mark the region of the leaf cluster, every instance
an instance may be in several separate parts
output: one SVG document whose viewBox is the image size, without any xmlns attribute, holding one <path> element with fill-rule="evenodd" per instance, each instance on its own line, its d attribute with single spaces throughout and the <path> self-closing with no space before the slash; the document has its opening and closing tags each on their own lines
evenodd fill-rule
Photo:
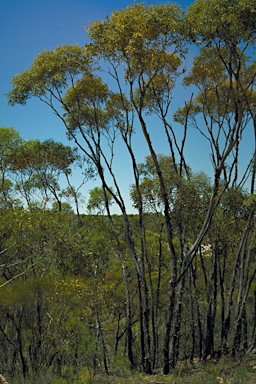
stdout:
<svg viewBox="0 0 256 384">
<path fill-rule="evenodd" d="M 37 97 L 42 98 L 48 92 L 58 91 L 62 88 L 66 88 L 74 79 L 74 77 L 82 73 L 87 73 L 90 69 L 88 56 L 83 48 L 77 45 L 62 45 L 64 46 L 57 47 L 55 51 L 44 51 L 38 54 L 30 68 L 22 73 L 13 77 L 12 81 L 13 89 L 8 94 L 9 105 L 13 105 L 17 103 L 24 105 L 30 97 Z"/>
<path fill-rule="evenodd" d="M 206 42 L 222 42 L 229 45 L 234 45 L 234 46 L 243 42 L 246 44 L 250 42 L 254 45 L 256 36 L 255 32 L 256 8 L 256 4 L 255 0 L 236 0 L 232 1 L 228 0 L 196 0 L 189 8 L 186 17 L 186 21 L 189 32 L 189 36 L 201 43 L 201 39 Z"/>
</svg>

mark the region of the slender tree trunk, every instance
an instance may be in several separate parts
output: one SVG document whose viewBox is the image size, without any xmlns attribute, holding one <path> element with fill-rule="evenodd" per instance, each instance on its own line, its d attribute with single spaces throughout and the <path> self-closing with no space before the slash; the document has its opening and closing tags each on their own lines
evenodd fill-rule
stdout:
<svg viewBox="0 0 256 384">
<path fill-rule="evenodd" d="M 192 363 L 194 358 L 195 348 L 196 343 L 195 328 L 195 319 L 194 310 L 195 310 L 193 302 L 193 296 L 192 281 L 192 276 L 191 276 L 193 272 L 192 269 L 192 265 L 189 269 L 188 280 L 188 287 L 189 303 L 190 329 L 190 342 L 189 359 L 190 363 Z"/>
<path fill-rule="evenodd" d="M 176 364 L 178 360 L 179 353 L 180 339 L 181 317 L 182 317 L 183 301 L 182 303 L 183 298 L 185 281 L 185 274 L 178 285 L 178 290 L 176 298 L 176 305 L 174 314 L 171 334 L 170 353 L 170 357 L 169 361 L 170 365 L 171 368 L 175 368 Z"/>
<path fill-rule="evenodd" d="M 97 338 L 100 340 L 102 349 L 102 353 L 104 369 L 105 373 L 107 374 L 111 373 L 109 371 L 107 360 L 107 352 L 104 337 L 103 332 L 101 326 L 101 324 L 99 318 L 97 310 L 95 315 L 96 319 L 96 322 Z"/>
<path fill-rule="evenodd" d="M 242 319 L 242 327 L 243 345 L 243 353 L 244 355 L 248 348 L 248 327 L 247 316 L 246 307 L 245 307 L 243 312 Z"/>
<path fill-rule="evenodd" d="M 117 243 L 119 255 L 119 257 L 121 264 L 123 278 L 125 290 L 126 316 L 127 338 L 127 350 L 128 358 L 130 362 L 131 369 L 135 368 L 135 363 L 133 353 L 133 342 L 132 319 L 132 314 L 130 296 L 129 287 L 124 260 L 123 252 L 123 248 L 120 242 L 120 240 L 113 222 L 106 191 L 106 188 L 104 174 L 101 174 L 105 203 L 105 205 L 107 212 L 108 219 Z M 123 215 L 126 231 L 128 244 L 132 253 L 131 255 L 134 262 L 137 273 L 139 273 L 137 259 L 134 251 L 132 242 L 130 236 L 130 230 L 128 218 L 124 215 Z"/>
<path fill-rule="evenodd" d="M 164 337 L 163 354 L 163 374 L 165 375 L 169 374 L 170 370 L 170 359 L 169 355 L 170 349 L 171 329 L 173 319 L 175 302 L 175 281 L 172 281 L 170 285 L 171 285 L 170 293 L 169 298 L 169 306 L 167 312 L 166 325 Z"/>
<path fill-rule="evenodd" d="M 155 306 L 155 327 L 156 325 L 155 334 L 155 350 L 153 355 L 154 357 L 153 363 L 155 368 L 157 366 L 159 350 L 159 338 L 158 325 L 159 321 L 158 318 L 159 310 L 160 292 L 161 286 L 162 266 L 162 237 L 163 223 L 161 223 L 161 226 L 160 235 L 158 239 L 159 246 L 158 259 L 158 269 L 157 267 L 158 275 L 157 284 Z"/>
<path fill-rule="evenodd" d="M 129 289 L 127 279 L 126 273 L 123 261 L 122 262 L 122 266 L 124 282 L 125 286 L 126 306 L 126 316 L 127 336 L 127 351 L 128 357 L 130 364 L 131 369 L 135 369 L 135 364 L 133 354 L 133 338 L 132 325 L 132 321 L 131 306 Z"/>
<path fill-rule="evenodd" d="M 219 249 L 217 245 L 217 243 L 215 246 L 218 258 L 218 264 L 219 282 L 220 292 L 221 312 L 220 316 L 221 328 L 221 342 L 223 339 L 224 334 L 225 316 L 225 289 L 224 285 L 226 272 L 226 256 L 227 258 L 226 251 L 226 246 L 222 255 L 223 263 L 222 267 L 221 264 L 221 257 Z M 221 354 L 221 351 L 219 349 L 218 354 Z"/>
<path fill-rule="evenodd" d="M 146 241 L 144 229 L 143 208 L 142 199 L 139 182 L 139 174 L 137 165 L 133 150 L 129 141 L 129 135 L 127 136 L 123 133 L 123 138 L 126 145 L 132 161 L 133 171 L 135 182 L 136 191 L 138 195 L 138 224 L 140 244 L 140 263 L 138 263 L 139 270 L 137 269 L 138 274 L 137 275 L 140 282 L 139 300 L 143 300 L 140 303 L 140 308 L 141 312 L 140 317 L 140 321 L 142 321 L 141 329 L 144 333 L 141 335 L 142 361 L 143 368 L 145 373 L 150 374 L 152 373 L 151 344 L 150 321 L 152 322 L 154 317 L 152 303 L 153 297 L 151 289 L 151 309 L 149 302 L 149 294 L 146 277 L 146 264 L 148 267 L 149 280 L 151 279 L 150 274 L 150 267 L 147 258 Z M 153 331 L 154 333 L 154 325 L 152 325 Z"/>
<path fill-rule="evenodd" d="M 253 323 L 251 335 L 250 342 L 250 350 L 251 350 L 256 347 L 256 287 L 254 290 L 254 298 L 253 315 Z"/>
<path fill-rule="evenodd" d="M 178 339 L 174 338 L 171 342 L 171 327 L 180 327 L 180 323 L 178 326 L 178 318 L 181 316 L 182 306 L 181 300 L 178 299 L 175 315 L 177 322 L 176 326 L 172 324 L 173 316 L 173 311 L 175 306 L 175 302 L 177 281 L 177 258 L 175 248 L 173 242 L 173 231 L 170 216 L 170 206 L 166 187 L 161 168 L 160 168 L 157 156 L 153 147 L 149 133 L 144 119 L 142 114 L 144 98 L 145 94 L 143 89 L 141 95 L 140 105 L 138 106 L 133 97 L 133 84 L 131 81 L 130 86 L 130 96 L 139 119 L 142 131 L 152 158 L 159 181 L 161 195 L 164 208 L 164 214 L 166 230 L 169 248 L 172 261 L 172 275 L 169 287 L 169 307 L 167 311 L 166 325 L 164 338 L 163 355 L 163 370 L 164 374 L 168 374 L 170 369 L 169 353 L 170 343 L 173 345 L 179 344 Z M 173 162 L 177 173 L 177 165 L 175 159 L 172 142 L 165 122 L 165 131 L 172 155 Z M 183 149 L 186 137 L 186 132 L 183 138 L 181 151 L 178 148 L 175 135 L 174 136 L 175 143 L 181 157 L 181 163 L 180 167 L 186 166 L 183 156 Z M 163 111 L 160 106 L 162 117 L 164 116 Z M 180 281 L 183 285 L 183 276 Z M 183 293 L 179 291 L 179 296 Z"/>
<path fill-rule="evenodd" d="M 231 311 L 233 303 L 233 296 L 237 279 L 238 272 L 240 273 L 238 277 L 239 277 L 238 297 L 237 302 L 235 314 L 235 322 L 233 342 L 232 353 L 235 353 L 238 343 L 240 339 L 240 322 L 245 303 L 248 295 L 251 284 L 256 272 L 255 269 L 248 281 L 248 272 L 244 270 L 245 266 L 243 265 L 245 253 L 249 235 L 251 228 L 252 220 L 254 216 L 254 210 L 252 210 L 248 218 L 247 222 L 246 227 L 242 236 L 234 263 L 234 265 L 229 292 L 229 299 L 227 305 L 222 335 L 221 346 L 222 353 L 225 353 L 226 349 L 227 340 L 230 329 L 231 319 Z M 249 259 L 248 259 L 246 263 L 249 267 Z M 247 256 L 250 258 L 250 251 Z"/>
<path fill-rule="evenodd" d="M 22 368 L 22 373 L 24 378 L 26 378 L 28 373 L 28 368 L 27 364 L 23 351 L 22 334 L 21 336 L 22 325 L 23 307 L 23 305 L 20 309 L 19 314 L 19 321 L 16 328 L 17 332 L 17 344 L 21 362 Z"/>
<path fill-rule="evenodd" d="M 217 296 L 217 259 L 216 252 L 214 249 L 213 254 L 212 271 L 209 279 L 208 280 L 208 288 L 207 286 L 208 294 L 208 305 L 206 313 L 206 329 L 203 348 L 202 360 L 205 360 L 209 355 L 212 356 L 214 355 L 214 340 L 215 320 L 216 316 Z"/>
</svg>

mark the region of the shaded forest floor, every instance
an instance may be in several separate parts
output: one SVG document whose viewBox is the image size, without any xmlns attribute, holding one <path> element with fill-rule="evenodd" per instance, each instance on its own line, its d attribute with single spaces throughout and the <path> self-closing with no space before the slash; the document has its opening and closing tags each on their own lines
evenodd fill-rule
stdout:
<svg viewBox="0 0 256 384">
<path fill-rule="evenodd" d="M 222 358 L 218 360 L 208 360 L 204 363 L 196 361 L 192 364 L 182 362 L 168 375 L 164 376 L 160 374 L 150 375 L 145 375 L 134 372 L 133 374 L 128 370 L 124 369 L 117 374 L 105 375 L 101 374 L 95 375 L 91 374 L 87 371 L 80 372 L 79 377 L 73 378 L 50 378 L 47 374 L 35 379 L 29 379 L 23 380 L 17 379 L 12 381 L 8 381 L 9 384 L 138 384 L 142 383 L 157 384 L 256 384 L 256 348 L 252 353 L 248 354 L 240 360 L 233 360 L 229 358 Z"/>
<path fill-rule="evenodd" d="M 180 364 L 180 366 L 174 369 L 168 376 L 156 375 L 151 376 L 139 374 L 117 376 L 113 375 L 97 375 L 91 378 L 86 377 L 84 383 L 81 379 L 80 383 L 91 384 L 96 383 L 109 384 L 107 383 L 118 384 L 126 384 L 130 383 L 137 384 L 141 383 L 162 384 L 168 383 L 169 384 L 256 384 L 256 350 L 239 361 L 235 361 L 227 358 L 223 358 L 217 361 L 213 360 L 209 360 L 204 363 L 196 362 L 192 365 L 188 364 Z"/>
</svg>

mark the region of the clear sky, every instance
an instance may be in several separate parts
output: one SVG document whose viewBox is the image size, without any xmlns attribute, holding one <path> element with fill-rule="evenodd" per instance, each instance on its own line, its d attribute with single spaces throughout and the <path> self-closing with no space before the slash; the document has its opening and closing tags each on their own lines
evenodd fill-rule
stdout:
<svg viewBox="0 0 256 384">
<path fill-rule="evenodd" d="M 26 106 L 9 107 L 5 94 L 10 91 L 12 77 L 28 68 L 38 53 L 44 50 L 51 50 L 60 45 L 77 43 L 83 46 L 87 41 L 84 26 L 96 20 L 105 19 L 112 11 L 123 8 L 134 3 L 130 0 L 0 0 L 0 29 L 1 61 L 0 102 L 0 126 L 11 127 L 17 130 L 23 139 L 38 139 L 43 140 L 52 138 L 57 141 L 67 143 L 64 127 L 57 117 L 53 115 L 52 111 L 37 100 L 30 99 Z M 191 143 L 191 148 L 188 148 L 188 163 L 197 171 L 203 170 L 205 166 L 205 152 L 197 137 L 197 142 Z M 185 91 L 178 90 L 176 94 L 177 104 L 182 105 L 189 95 L 185 96 Z M 192 4 L 192 0 L 181 0 L 176 2 L 184 9 Z M 145 4 L 162 3 L 165 0 L 145 0 Z M 164 152 L 161 147 L 163 143 L 159 142 L 157 150 L 159 153 Z M 127 184 L 127 179 L 124 175 L 123 169 L 120 170 L 125 180 Z"/>
<path fill-rule="evenodd" d="M 104 19 L 114 10 L 123 8 L 131 4 L 132 0 L 0 0 L 0 29 L 1 63 L 0 100 L 0 126 L 10 126 L 19 131 L 22 137 L 27 139 L 36 138 L 42 139 L 46 138 L 65 139 L 65 134 L 49 109 L 36 100 L 30 100 L 25 107 L 18 106 L 8 107 L 5 95 L 11 89 L 11 80 L 14 75 L 28 69 L 37 54 L 43 50 L 54 49 L 60 45 L 77 43 L 83 45 L 87 42 L 84 26 L 96 20 Z M 191 2 L 183 0 L 179 2 L 182 7 L 186 8 Z M 146 0 L 145 4 L 160 3 L 164 1 Z"/>
</svg>

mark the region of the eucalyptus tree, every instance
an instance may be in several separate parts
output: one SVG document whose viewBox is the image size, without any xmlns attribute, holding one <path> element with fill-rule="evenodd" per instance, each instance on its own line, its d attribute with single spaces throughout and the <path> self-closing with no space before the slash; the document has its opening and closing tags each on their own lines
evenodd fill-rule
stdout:
<svg viewBox="0 0 256 384">
<path fill-rule="evenodd" d="M 38 140 L 28 140 L 21 145 L 19 147 L 13 155 L 12 164 L 13 179 L 15 180 L 17 192 L 19 191 L 27 203 L 28 207 L 31 207 L 35 201 L 36 197 L 39 198 L 41 194 L 42 204 L 46 206 L 52 195 L 61 211 L 61 194 L 60 179 L 62 175 L 70 175 L 75 163 L 78 163 L 80 157 L 76 149 L 72 149 L 71 147 L 49 140 L 42 142 Z"/>
<path fill-rule="evenodd" d="M 43 52 L 38 55 L 31 68 L 13 79 L 13 88 L 9 95 L 10 104 L 20 103 L 24 105 L 29 97 L 36 96 L 51 107 L 64 123 L 68 134 L 94 163 L 101 179 L 108 213 L 109 210 L 107 192 L 111 194 L 115 203 L 119 206 L 126 224 L 126 235 L 132 259 L 137 270 L 139 297 L 141 308 L 141 344 L 142 364 L 146 372 L 152 372 L 151 361 L 149 310 L 147 286 L 145 276 L 145 246 L 141 232 L 141 255 L 136 254 L 125 204 L 113 170 L 114 144 L 120 134 L 131 159 L 136 186 L 139 192 L 139 184 L 136 160 L 131 141 L 134 130 L 134 115 L 138 117 L 143 133 L 161 177 L 161 173 L 143 114 L 146 109 L 159 109 L 162 115 L 166 114 L 169 108 L 174 81 L 180 62 L 179 56 L 183 53 L 183 44 L 179 36 L 182 13 L 178 6 L 171 5 L 157 5 L 148 7 L 136 4 L 113 14 L 108 20 L 91 24 L 86 30 L 92 42 L 83 49 L 77 46 L 59 47 L 53 52 Z M 116 83 L 117 93 L 110 92 L 107 86 L 93 71 L 106 71 L 98 65 L 103 61 L 108 62 L 109 74 Z M 166 223 L 170 227 L 168 205 L 163 180 L 160 176 L 162 196 L 165 200 L 165 211 Z M 111 177 L 114 187 L 113 192 L 106 181 L 105 168 Z M 173 252 L 174 262 L 173 270 L 175 275 L 175 254 L 169 227 L 169 243 Z M 62 105 L 65 114 L 61 114 L 56 101 Z M 149 102 L 149 94 L 155 95 L 155 102 Z M 140 206 L 140 231 L 142 231 L 142 211 Z M 165 95 L 165 101 L 159 105 L 160 98 Z M 105 150 L 108 144 L 109 153 Z M 64 95 L 63 90 L 68 91 Z"/>
<path fill-rule="evenodd" d="M 208 223 L 212 220 L 213 215 L 226 189 L 235 188 L 239 193 L 239 187 L 243 186 L 246 179 L 252 201 L 255 191 L 255 96 L 255 81 L 256 77 L 255 64 L 252 53 L 255 48 L 255 1 L 223 1 L 213 0 L 209 1 L 197 0 L 188 10 L 186 18 L 189 35 L 200 47 L 200 53 L 194 60 L 190 74 L 184 79 L 184 85 L 188 86 L 193 85 L 199 92 L 189 100 L 184 107 L 179 109 L 175 115 L 175 119 L 183 124 L 194 127 L 205 138 L 209 145 L 214 175 L 213 189 L 207 217 Z M 236 282 L 238 282 L 237 290 L 238 296 L 234 318 L 235 330 L 234 334 L 233 351 L 237 351 L 241 341 L 241 327 L 245 306 L 246 299 L 255 274 L 255 269 L 252 263 L 252 249 L 253 243 L 255 206 L 251 204 L 248 216 L 234 260 L 225 312 L 223 316 L 223 323 L 221 347 L 225 352 L 228 334 L 230 330 L 231 312 Z M 243 170 L 240 165 L 240 150 L 245 134 L 251 138 L 251 152 L 247 153 L 247 163 Z M 213 296 L 208 300 L 210 309 Z M 213 291 L 216 299 L 216 286 Z M 217 276 L 214 272 L 215 285 Z M 237 269 L 240 264 L 242 269 Z"/>
<path fill-rule="evenodd" d="M 89 191 L 89 195 L 90 195 L 87 205 L 87 209 L 89 213 L 93 213 L 101 215 L 103 215 L 105 210 L 105 198 L 102 189 L 98 187 L 94 187 L 93 189 Z M 113 200 L 112 196 L 108 193 L 107 196 L 108 202 L 109 200 L 108 204 L 111 205 L 111 200 Z"/>
<path fill-rule="evenodd" d="M 18 132 L 11 128 L 5 127 L 1 127 L 0 130 L 0 197 L 0 205 L 1 209 L 11 208 L 17 201 L 15 197 L 15 188 L 11 176 L 11 172 L 13 157 L 20 145 L 22 145 L 23 141 Z"/>
<path fill-rule="evenodd" d="M 188 276 L 194 276 L 191 269 L 203 241 L 208 232 L 215 212 L 225 189 L 231 184 L 235 185 L 238 181 L 239 149 L 243 134 L 250 120 L 255 123 L 254 107 L 255 63 L 247 60 L 246 51 L 255 44 L 255 2 L 241 1 L 198 0 L 189 8 L 185 21 L 180 6 L 171 4 L 153 5 L 135 4 L 114 13 L 105 20 L 92 23 L 85 29 L 91 42 L 83 48 L 76 45 L 59 47 L 54 51 L 46 51 L 39 54 L 29 69 L 13 78 L 13 87 L 8 97 L 10 104 L 25 104 L 29 98 L 36 97 L 49 106 L 65 125 L 67 134 L 93 163 L 101 181 L 106 211 L 117 243 L 126 290 L 128 349 L 129 361 L 134 368 L 134 342 L 131 315 L 132 310 L 124 260 L 124 247 L 111 215 L 110 202 L 114 202 L 120 210 L 124 223 L 126 240 L 132 262 L 136 271 L 136 276 L 139 311 L 139 325 L 141 364 L 145 373 L 151 373 L 153 365 L 152 346 L 154 323 L 149 279 L 150 273 L 147 261 L 147 243 L 144 210 L 152 207 L 147 195 L 148 188 L 138 165 L 135 147 L 136 133 L 142 133 L 158 183 L 160 192 L 155 194 L 155 209 L 162 209 L 170 259 L 169 286 L 167 297 L 165 328 L 162 338 L 163 352 L 160 360 L 165 374 L 175 365 L 179 356 L 180 326 L 183 309 L 183 299 Z M 188 205 L 193 203 L 190 194 L 197 190 L 185 157 L 185 147 L 188 131 L 193 124 L 209 143 L 213 165 L 213 185 L 206 210 L 204 203 L 200 222 L 191 237 L 191 227 L 187 226 L 188 207 L 181 208 L 182 199 L 188 198 Z M 170 110 L 176 78 L 183 73 L 182 60 L 185 56 L 187 39 L 203 45 L 200 56 L 195 58 L 191 72 L 185 79 L 185 85 L 198 87 L 198 94 L 190 99 L 175 115 L 175 120 L 182 123 L 182 133 L 178 135 L 170 118 Z M 126 151 L 134 180 L 133 194 L 136 199 L 138 218 L 139 247 L 133 232 L 125 201 L 116 172 L 116 149 Z M 171 181 L 167 180 L 162 169 L 161 157 L 157 154 L 152 136 L 152 115 L 159 120 L 154 125 L 157 132 L 167 143 L 172 166 Z M 173 219 L 175 213 L 179 231 L 180 248 L 176 248 Z M 247 172 L 252 169 L 252 190 L 254 186 L 255 157 L 249 161 Z M 246 296 L 241 294 L 243 304 Z M 176 212 L 172 209 L 175 202 Z M 111 91 L 108 84 L 114 86 Z M 154 178 L 152 185 L 157 185 Z"/>
</svg>

